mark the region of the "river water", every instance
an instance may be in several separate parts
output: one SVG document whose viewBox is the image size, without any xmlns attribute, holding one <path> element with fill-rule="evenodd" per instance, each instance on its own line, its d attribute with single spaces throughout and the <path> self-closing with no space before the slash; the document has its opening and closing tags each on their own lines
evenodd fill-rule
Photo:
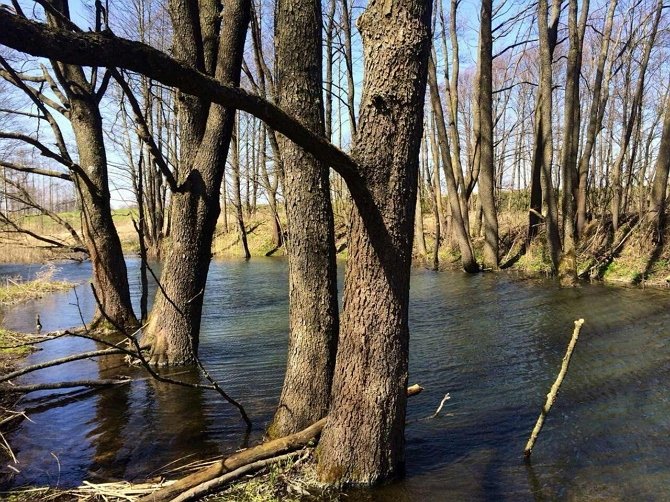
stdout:
<svg viewBox="0 0 670 502">
<path fill-rule="evenodd" d="M 670 292 L 590 285 L 562 290 L 551 282 L 519 280 L 505 274 L 470 274 L 414 270 L 412 277 L 410 319 L 410 383 L 419 382 L 426 390 L 408 402 L 406 479 L 384 487 L 350 493 L 350 500 L 670 500 Z M 7 436 L 19 460 L 14 485 L 39 484 L 74 486 L 85 480 L 145 480 L 173 460 L 182 463 L 230 451 L 244 443 L 244 426 L 235 410 L 211 392 L 167 386 L 146 378 L 142 370 L 129 368 L 119 359 L 80 361 L 21 378 L 21 383 L 129 376 L 140 379 L 130 385 L 105 390 L 31 394 L 20 403 L 31 417 Z M 229 394 L 240 400 L 256 425 L 250 442 L 258 441 L 278 399 L 283 377 L 287 339 L 287 265 L 283 258 L 212 262 L 205 300 L 200 352 L 203 363 Z M 81 284 L 75 291 L 56 294 L 9 309 L 4 315 L 4 325 L 15 330 L 33 331 L 37 312 L 46 331 L 77 325 L 95 309 L 86 281 L 90 275 L 90 264 L 62 263 L 58 276 Z M 586 321 L 559 396 L 534 449 L 532 467 L 525 466 L 521 452 L 558 370 L 576 320 L 582 316 Z M 95 342 L 65 338 L 47 342 L 27 360 L 33 363 L 96 348 Z M 38 267 L 2 266 L 0 273 L 30 276 Z M 132 290 L 138 296 L 138 261 L 128 260 Z M 438 417 L 429 419 L 446 393 L 451 396 Z M 178 378 L 195 381 L 200 377 L 180 368 Z"/>
</svg>

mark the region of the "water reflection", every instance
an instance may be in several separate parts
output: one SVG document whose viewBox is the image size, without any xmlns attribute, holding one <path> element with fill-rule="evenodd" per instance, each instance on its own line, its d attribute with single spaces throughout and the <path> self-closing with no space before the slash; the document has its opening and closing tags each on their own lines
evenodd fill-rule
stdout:
<svg viewBox="0 0 670 502">
<path fill-rule="evenodd" d="M 377 489 L 351 493 L 351 500 L 452 500 L 659 499 L 670 484 L 670 403 L 667 391 L 670 380 L 670 297 L 669 292 L 589 286 L 564 291 L 550 283 L 514 280 L 511 276 L 487 274 L 472 276 L 416 270 L 412 276 L 410 322 L 411 332 L 410 379 L 427 387 L 425 392 L 409 401 L 407 435 L 407 476 L 403 481 Z M 145 378 L 143 371 L 122 365 L 119 357 L 102 361 L 82 361 L 62 368 L 58 374 L 42 373 L 24 378 L 29 381 L 114 377 L 124 373 L 140 380 L 126 386 L 102 391 L 69 393 L 60 407 L 30 411 L 34 423 L 24 422 L 9 438 L 17 448 L 23 472 L 14 482 L 55 483 L 59 473 L 51 451 L 61 460 L 60 484 L 71 485 L 93 477 L 141 479 L 166 463 L 190 455 L 200 458 L 237 448 L 242 441 L 244 426 L 235 410 L 214 393 L 169 387 Z M 250 262 L 213 262 L 205 299 L 201 349 L 202 361 L 226 390 L 241 401 L 257 425 L 250 439 L 258 441 L 278 399 L 285 361 L 287 322 L 286 265 L 281 259 L 258 260 Z M 78 324 L 79 310 L 71 293 L 63 293 L 7 311 L 5 322 L 15 329 L 32 329 L 35 314 L 40 312 L 45 331 Z M 535 448 L 531 469 L 523 463 L 522 449 L 556 373 L 572 331 L 573 321 L 581 316 L 586 319 L 567 378 Z M 30 359 L 34 362 L 94 348 L 91 341 L 65 339 L 50 342 Z M 60 273 L 66 278 L 86 280 L 86 265 L 69 264 Z M 416 420 L 431 415 L 446 392 L 452 394 L 439 417 L 429 420 Z M 79 307 L 85 315 L 92 315 L 93 306 L 82 285 Z M 137 298 L 137 262 L 130 262 L 131 285 Z M 191 371 L 177 376 L 190 381 L 202 381 Z M 32 408 L 41 404 L 31 396 Z"/>
</svg>

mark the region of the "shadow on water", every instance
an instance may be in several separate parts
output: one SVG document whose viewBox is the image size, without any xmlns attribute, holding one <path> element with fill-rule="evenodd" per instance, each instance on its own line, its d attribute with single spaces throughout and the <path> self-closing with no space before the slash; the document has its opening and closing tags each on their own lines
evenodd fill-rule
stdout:
<svg viewBox="0 0 670 502">
<path fill-rule="evenodd" d="M 410 316 L 410 381 L 421 383 L 427 390 L 409 401 L 405 479 L 381 488 L 349 493 L 350 500 L 549 500 L 573 498 L 657 499 L 670 483 L 670 438 L 670 405 L 667 389 L 670 382 L 669 292 L 589 286 L 564 290 L 549 282 L 517 280 L 502 274 L 467 275 L 416 270 L 412 276 Z M 81 378 L 108 378 L 125 373 L 138 380 L 127 386 L 60 397 L 67 406 L 39 407 L 40 395 L 32 400 L 31 422 L 23 422 L 8 438 L 17 449 L 21 470 L 14 483 L 54 483 L 59 476 L 51 451 L 60 458 L 60 485 L 75 485 L 86 479 L 143 479 L 175 459 L 200 459 L 236 449 L 243 440 L 244 427 L 234 409 L 212 393 L 171 387 L 146 379 L 141 370 L 126 367 L 118 357 L 103 361 L 85 361 L 62 367 L 60 374 L 42 373 L 24 377 L 24 382 Z M 214 377 L 244 405 L 256 425 L 250 441 L 258 441 L 276 405 L 282 383 L 287 337 L 287 276 L 285 260 L 272 258 L 247 261 L 212 262 L 205 300 L 201 346 L 201 359 Z M 583 316 L 586 320 L 567 378 L 535 448 L 531 469 L 523 461 L 522 451 L 548 389 L 554 379 L 572 331 L 573 321 Z M 33 321 L 36 310 L 42 313 L 46 330 L 75 324 L 78 313 L 67 293 L 7 311 L 6 322 L 16 329 Z M 31 363 L 93 348 L 89 341 L 63 339 L 46 343 L 44 350 L 31 356 Z M 447 392 L 452 396 L 438 417 L 426 421 Z M 132 286 L 137 297 L 137 262 L 129 262 Z M 89 299 L 80 294 L 82 312 L 93 313 Z M 178 377 L 198 381 L 198 374 L 189 372 Z M 76 277 L 86 277 L 81 268 L 72 269 Z"/>
</svg>

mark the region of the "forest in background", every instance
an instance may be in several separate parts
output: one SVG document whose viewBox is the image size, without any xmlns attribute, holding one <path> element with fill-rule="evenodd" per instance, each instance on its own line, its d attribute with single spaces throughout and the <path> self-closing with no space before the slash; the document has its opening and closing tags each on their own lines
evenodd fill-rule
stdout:
<svg viewBox="0 0 670 502">
<path fill-rule="evenodd" d="M 486 227 L 500 247 L 497 265 L 516 265 L 521 271 L 549 273 L 557 269 L 554 249 L 577 241 L 578 273 L 602 277 L 613 259 L 625 251 L 626 263 L 617 279 L 648 280 L 665 272 L 665 260 L 643 261 L 656 251 L 647 244 L 662 240 L 640 233 L 637 245 L 616 247 L 647 211 L 657 163 L 669 84 L 665 77 L 668 27 L 660 4 L 651 2 L 583 2 L 576 16 L 555 1 L 547 23 L 552 83 L 550 198 L 542 197 L 542 182 L 537 176 L 542 155 L 537 149 L 536 118 L 542 66 L 536 8 L 524 2 L 500 2 L 491 13 L 491 117 L 492 158 L 484 163 L 492 165 L 493 208 L 485 225 L 486 197 L 480 197 L 481 144 L 480 78 L 481 15 L 475 2 L 438 3 L 432 19 L 435 92 L 441 102 L 426 101 L 421 155 L 416 227 L 415 256 L 431 267 L 450 266 L 462 256 L 467 270 L 470 248 L 484 266 L 493 264 L 490 257 L 484 261 Z M 2 180 L 0 206 L 6 261 L 56 257 L 83 250 L 76 192 L 64 166 L 29 139 L 50 147 L 61 136 L 60 150 L 75 150 L 64 99 L 43 61 L 17 59 L 13 68 L 10 54 L 2 73 Z M 125 77 L 132 99 L 113 81 L 100 95 L 113 205 L 133 209 L 142 205 L 143 238 L 150 255 L 159 257 L 162 241 L 170 236 L 170 192 L 163 170 L 177 168 L 179 154 L 174 91 L 146 77 L 129 74 Z M 282 168 L 276 143 L 260 120 L 242 112 L 236 122 L 238 141 L 234 141 L 222 185 L 219 236 L 237 231 L 237 237 L 222 239 L 214 254 L 280 254 L 286 227 Z M 325 135 L 346 151 L 355 131 L 362 80 L 362 47 L 354 22 L 361 7 L 334 0 L 323 4 L 323 92 Z M 272 4 L 257 3 L 245 49 L 241 86 L 263 96 L 272 95 L 275 77 Z M 113 32 L 169 51 L 172 36 L 168 13 L 162 3 L 141 1 L 129 10 L 110 2 L 108 21 Z M 338 251 L 345 249 L 350 198 L 341 177 L 331 174 L 331 199 L 340 226 Z M 531 234 L 547 232 L 554 240 L 534 247 L 525 259 Z M 140 248 L 132 227 L 121 229 L 132 251 Z M 92 23 L 96 15 L 92 7 L 76 6 L 78 16 Z M 248 231 L 263 232 L 251 250 L 245 249 Z M 576 226 L 572 238 L 562 221 L 572 213 Z M 135 128 L 138 110 L 146 127 L 140 134 Z M 35 103 L 35 96 L 41 97 L 51 123 Z M 575 137 L 573 151 L 564 148 L 565 137 Z M 148 133 L 154 140 L 156 158 L 145 140 Z M 574 197 L 565 197 L 566 172 Z M 451 205 L 450 199 L 459 200 L 461 215 Z M 496 230 L 492 212 L 501 228 Z"/>
<path fill-rule="evenodd" d="M 170 1 L 167 6 L 141 1 L 128 10 L 99 2 L 89 10 L 57 0 L 0 9 L 0 43 L 20 52 L 5 51 L 0 59 L 6 127 L 2 131 L 4 188 L 2 220 L 8 235 L 26 234 L 47 246 L 89 256 L 98 309 L 91 326 L 98 331 L 140 331 L 148 355 L 135 354 L 150 367 L 197 363 L 200 321 L 208 269 L 217 230 L 237 229 L 246 257 L 249 221 L 262 207 L 269 216 L 273 248 L 286 247 L 289 271 L 289 355 L 284 386 L 268 435 L 277 438 L 298 432 L 326 417 L 318 453 L 318 477 L 327 483 L 373 484 L 398 474 L 404 461 L 404 422 L 407 386 L 409 266 L 417 257 L 436 269 L 451 256 L 466 273 L 503 268 L 523 261 L 571 286 L 582 276 L 601 275 L 629 244 L 646 264 L 637 281 L 663 261 L 670 136 L 669 86 L 664 74 L 668 26 L 662 1 L 604 2 L 572 1 L 436 3 L 408 0 L 369 3 L 363 11 L 343 1 L 286 0 L 269 5 L 241 0 Z M 120 236 L 114 223 L 112 199 L 122 196 L 135 211 L 131 219 L 138 236 L 143 286 L 147 285 L 149 256 L 163 261 L 163 275 L 150 313 L 144 288 L 139 316 L 132 309 Z M 347 261 L 342 312 L 338 312 L 334 249 L 346 234 Z M 26 226 L 30 215 L 40 214 L 65 229 L 59 236 L 40 235 Z M 61 215 L 75 207 L 80 226 Z"/>
</svg>

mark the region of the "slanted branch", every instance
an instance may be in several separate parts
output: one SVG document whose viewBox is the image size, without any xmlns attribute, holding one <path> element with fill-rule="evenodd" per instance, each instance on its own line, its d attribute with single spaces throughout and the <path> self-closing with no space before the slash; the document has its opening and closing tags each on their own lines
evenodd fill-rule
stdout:
<svg viewBox="0 0 670 502">
<path fill-rule="evenodd" d="M 21 385 L 6 385 L 0 386 L 0 390 L 4 392 L 13 392 L 28 393 L 38 391 L 77 388 L 81 387 L 86 388 L 100 388 L 121 385 L 131 383 L 132 379 L 124 377 L 114 379 L 92 380 L 65 381 L 63 382 Z"/>
<path fill-rule="evenodd" d="M 544 424 L 545 419 L 554 403 L 559 389 L 567 372 L 572 354 L 574 350 L 584 319 L 580 319 L 575 322 L 573 334 L 565 354 L 563 358 L 561 368 L 557 377 L 549 392 L 545 403 L 541 411 L 535 426 L 528 441 L 524 450 L 525 461 L 529 461 L 531 453 L 538 436 Z"/>
</svg>

